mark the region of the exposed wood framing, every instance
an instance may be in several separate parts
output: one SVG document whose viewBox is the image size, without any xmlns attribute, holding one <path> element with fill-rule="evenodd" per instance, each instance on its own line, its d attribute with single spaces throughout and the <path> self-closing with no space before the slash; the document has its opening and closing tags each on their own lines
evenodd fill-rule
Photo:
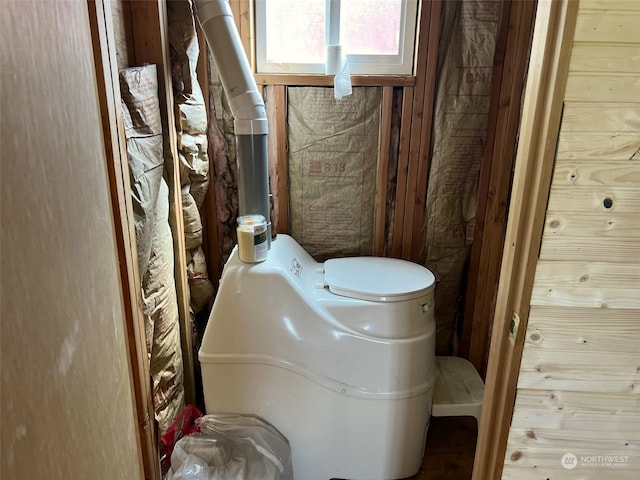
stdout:
<svg viewBox="0 0 640 480">
<path fill-rule="evenodd" d="M 577 11 L 577 2 L 564 0 L 540 2 L 537 10 L 527 85 L 525 96 L 508 223 L 500 277 L 491 346 L 488 362 L 484 403 L 479 429 L 473 480 L 498 479 L 502 472 L 524 341 L 523 336 L 528 318 L 533 280 L 544 223 L 544 219 L 562 110 L 562 103 L 566 82 Z M 509 339 L 509 329 L 513 312 L 518 313 L 522 322 L 513 345 Z"/>
<path fill-rule="evenodd" d="M 256 60 L 255 59 L 255 50 L 253 14 L 253 9 L 249 2 L 245 0 L 230 0 L 230 5 L 234 18 L 244 49 L 253 71 L 255 71 Z"/>
<path fill-rule="evenodd" d="M 477 216 L 473 242 L 470 255 L 466 300 L 460 346 L 460 355 L 469 359 L 483 376 L 486 368 L 490 324 L 494 313 L 496 289 L 502 256 L 516 140 L 520 119 L 521 106 L 536 3 L 535 1 L 509 1 L 502 4 L 501 22 L 498 33 L 492 80 L 492 101 L 489 113 L 487 138 L 481 166 L 477 197 Z"/>
<path fill-rule="evenodd" d="M 109 3 L 105 2 L 105 6 L 109 6 L 111 15 L 113 29 L 116 58 L 117 62 L 116 66 L 118 71 L 131 65 L 131 60 L 134 56 L 133 41 L 133 33 L 131 30 L 130 12 L 128 6 L 123 2 L 126 0 L 109 0 Z"/>
<path fill-rule="evenodd" d="M 175 262 L 174 267 L 180 324 L 181 344 L 183 358 L 185 402 L 195 404 L 195 389 L 189 290 L 187 277 L 183 214 L 182 209 L 176 133 L 175 126 L 173 93 L 172 89 L 166 5 L 164 0 L 154 1 L 129 1 L 134 44 L 135 60 L 136 64 L 157 64 L 160 110 L 165 141 L 165 165 L 168 176 L 167 181 L 170 193 L 170 206 L 169 221 L 173 236 Z"/>
<path fill-rule="evenodd" d="M 396 188 L 395 215 L 392 229 L 393 233 L 390 252 L 391 256 L 418 261 L 421 248 L 428 173 L 429 173 L 433 107 L 435 99 L 435 85 L 442 3 L 438 0 L 421 3 L 417 49 L 415 87 L 405 87 L 403 94 L 402 120 L 400 135 L 400 147 Z"/>
<path fill-rule="evenodd" d="M 392 107 L 394 92 L 393 87 L 382 87 L 382 94 L 381 117 L 380 126 L 379 153 L 376 182 L 375 218 L 374 225 L 374 255 L 381 256 L 384 254 L 384 245 L 386 237 L 385 233 L 386 225 L 386 208 L 388 177 L 389 156 L 390 156 L 392 121 Z"/>
<path fill-rule="evenodd" d="M 419 261 L 423 242 L 423 230 L 426 201 L 427 187 L 431 163 L 431 142 L 433 130 L 434 107 L 436 91 L 437 60 L 438 60 L 442 5 L 442 1 L 432 2 L 427 44 L 419 47 L 427 50 L 425 58 L 426 63 L 423 108 L 422 124 L 417 161 L 416 186 L 412 230 L 412 242 L 410 251 L 405 251 L 409 259 L 415 261 Z M 411 217 L 406 218 L 407 223 L 411 223 Z"/>
<path fill-rule="evenodd" d="M 161 478 L 158 450 L 157 433 L 155 429 L 154 414 L 145 335 L 145 323 L 140 301 L 141 293 L 140 288 L 141 282 L 138 267 L 137 252 L 128 166 L 123 160 L 127 158 L 126 145 L 120 107 L 120 91 L 110 1 L 87 1 L 88 7 L 97 77 L 97 90 L 102 118 L 102 126 L 110 186 L 125 312 L 127 340 L 129 355 L 128 361 L 131 371 L 131 381 L 135 399 L 137 419 L 136 431 L 140 448 L 141 465 L 145 479 L 154 480 Z"/>
<path fill-rule="evenodd" d="M 404 230 L 404 217 L 406 197 L 405 192 L 407 185 L 407 181 L 409 162 L 411 120 L 413 116 L 413 109 L 414 87 L 405 87 L 403 91 L 400 134 L 398 161 L 396 180 L 395 202 L 394 209 L 394 219 L 392 227 L 392 244 L 389 251 L 391 257 L 398 258 L 402 256 L 402 237 Z"/>
<path fill-rule="evenodd" d="M 201 214 L 203 226 L 203 249 L 206 258 L 208 275 L 216 291 L 218 286 L 218 280 L 221 274 L 223 266 L 221 257 L 216 250 L 219 244 L 218 233 L 216 218 L 216 208 L 215 191 L 213 187 L 213 182 L 214 162 L 212 157 L 209 153 L 209 168 L 210 176 L 209 187 L 206 192 L 203 204 L 203 208 Z M 201 89 L 207 114 L 207 121 L 216 121 L 208 118 L 210 110 L 208 67 L 208 47 L 205 36 L 198 21 L 195 21 L 195 28 L 198 39 L 199 51 L 198 62 L 196 68 L 197 79 Z"/>
<path fill-rule="evenodd" d="M 272 219 L 274 231 L 278 233 L 288 233 L 289 227 L 288 167 L 287 138 L 287 128 L 286 123 L 287 113 L 287 104 L 286 87 L 281 85 L 266 86 L 267 108 L 267 113 L 270 131 L 269 140 L 269 157 L 271 176 L 271 189 L 274 194 L 274 206 L 275 218 Z"/>
<path fill-rule="evenodd" d="M 412 117 L 409 124 L 410 128 L 406 185 L 402 190 L 405 196 L 401 245 L 401 257 L 407 259 L 411 257 L 413 237 L 413 219 L 418 201 L 417 191 L 418 181 L 418 169 L 420 162 L 429 162 L 429 155 L 421 156 L 423 137 L 423 124 L 425 124 L 424 132 L 431 132 L 431 116 L 432 110 L 425 110 L 425 99 L 431 94 L 432 100 L 435 84 L 435 71 L 427 72 L 429 51 L 435 49 L 437 59 L 437 45 L 430 45 L 431 28 L 438 30 L 441 4 L 438 0 L 426 3 L 422 2 L 418 35 L 417 56 L 415 69 L 416 81 L 413 97 Z M 423 201 L 422 210 L 424 208 L 425 191 L 421 196 Z M 439 21 L 433 25 L 431 18 L 437 19 Z M 400 216 L 396 214 L 396 219 L 400 220 Z"/>
</svg>

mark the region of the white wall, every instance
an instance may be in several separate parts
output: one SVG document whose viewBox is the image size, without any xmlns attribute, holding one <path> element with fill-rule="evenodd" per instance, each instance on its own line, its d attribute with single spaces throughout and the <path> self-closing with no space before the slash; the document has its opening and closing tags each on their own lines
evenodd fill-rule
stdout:
<svg viewBox="0 0 640 480">
<path fill-rule="evenodd" d="M 2 132 L 0 147 L 2 188 L 1 301 L 1 478 L 6 479 L 134 479 L 142 477 L 125 340 L 122 302 L 99 111 L 96 98 L 95 76 L 86 2 L 80 1 L 0 1 Z"/>
</svg>

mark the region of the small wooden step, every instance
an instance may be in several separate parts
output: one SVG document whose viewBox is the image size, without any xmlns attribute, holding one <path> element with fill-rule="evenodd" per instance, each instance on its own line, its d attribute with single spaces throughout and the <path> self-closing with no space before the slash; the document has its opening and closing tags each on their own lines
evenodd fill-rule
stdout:
<svg viewBox="0 0 640 480">
<path fill-rule="evenodd" d="M 479 421 L 482 408 L 484 385 L 482 380 L 475 368 L 468 360 L 458 357 L 442 357 L 436 357 L 436 364 L 438 371 L 438 375 L 435 386 L 432 408 L 432 416 L 440 417 L 447 416 L 473 416 Z"/>
</svg>

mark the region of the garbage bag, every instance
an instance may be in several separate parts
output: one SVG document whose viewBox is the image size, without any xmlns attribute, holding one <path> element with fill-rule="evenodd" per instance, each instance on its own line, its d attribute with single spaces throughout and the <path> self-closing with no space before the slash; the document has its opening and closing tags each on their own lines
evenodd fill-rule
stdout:
<svg viewBox="0 0 640 480">
<path fill-rule="evenodd" d="M 290 446 L 286 438 L 272 426 L 256 417 L 233 414 L 211 414 L 196 419 L 200 432 L 185 436 L 176 443 L 171 456 L 171 469 L 167 480 L 293 480 Z"/>
</svg>

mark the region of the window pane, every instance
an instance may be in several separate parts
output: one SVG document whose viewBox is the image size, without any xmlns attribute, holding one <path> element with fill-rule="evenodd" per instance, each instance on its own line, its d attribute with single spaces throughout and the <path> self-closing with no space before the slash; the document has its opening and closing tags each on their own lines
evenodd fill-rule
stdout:
<svg viewBox="0 0 640 480">
<path fill-rule="evenodd" d="M 402 0 L 341 0 L 340 21 L 340 33 L 341 43 L 348 54 L 386 55 L 397 55 L 399 51 L 399 38 L 400 32 Z"/>
<path fill-rule="evenodd" d="M 261 0 L 266 2 L 266 62 L 271 63 L 324 63 L 325 50 L 324 46 L 325 32 L 325 0 Z"/>
</svg>

